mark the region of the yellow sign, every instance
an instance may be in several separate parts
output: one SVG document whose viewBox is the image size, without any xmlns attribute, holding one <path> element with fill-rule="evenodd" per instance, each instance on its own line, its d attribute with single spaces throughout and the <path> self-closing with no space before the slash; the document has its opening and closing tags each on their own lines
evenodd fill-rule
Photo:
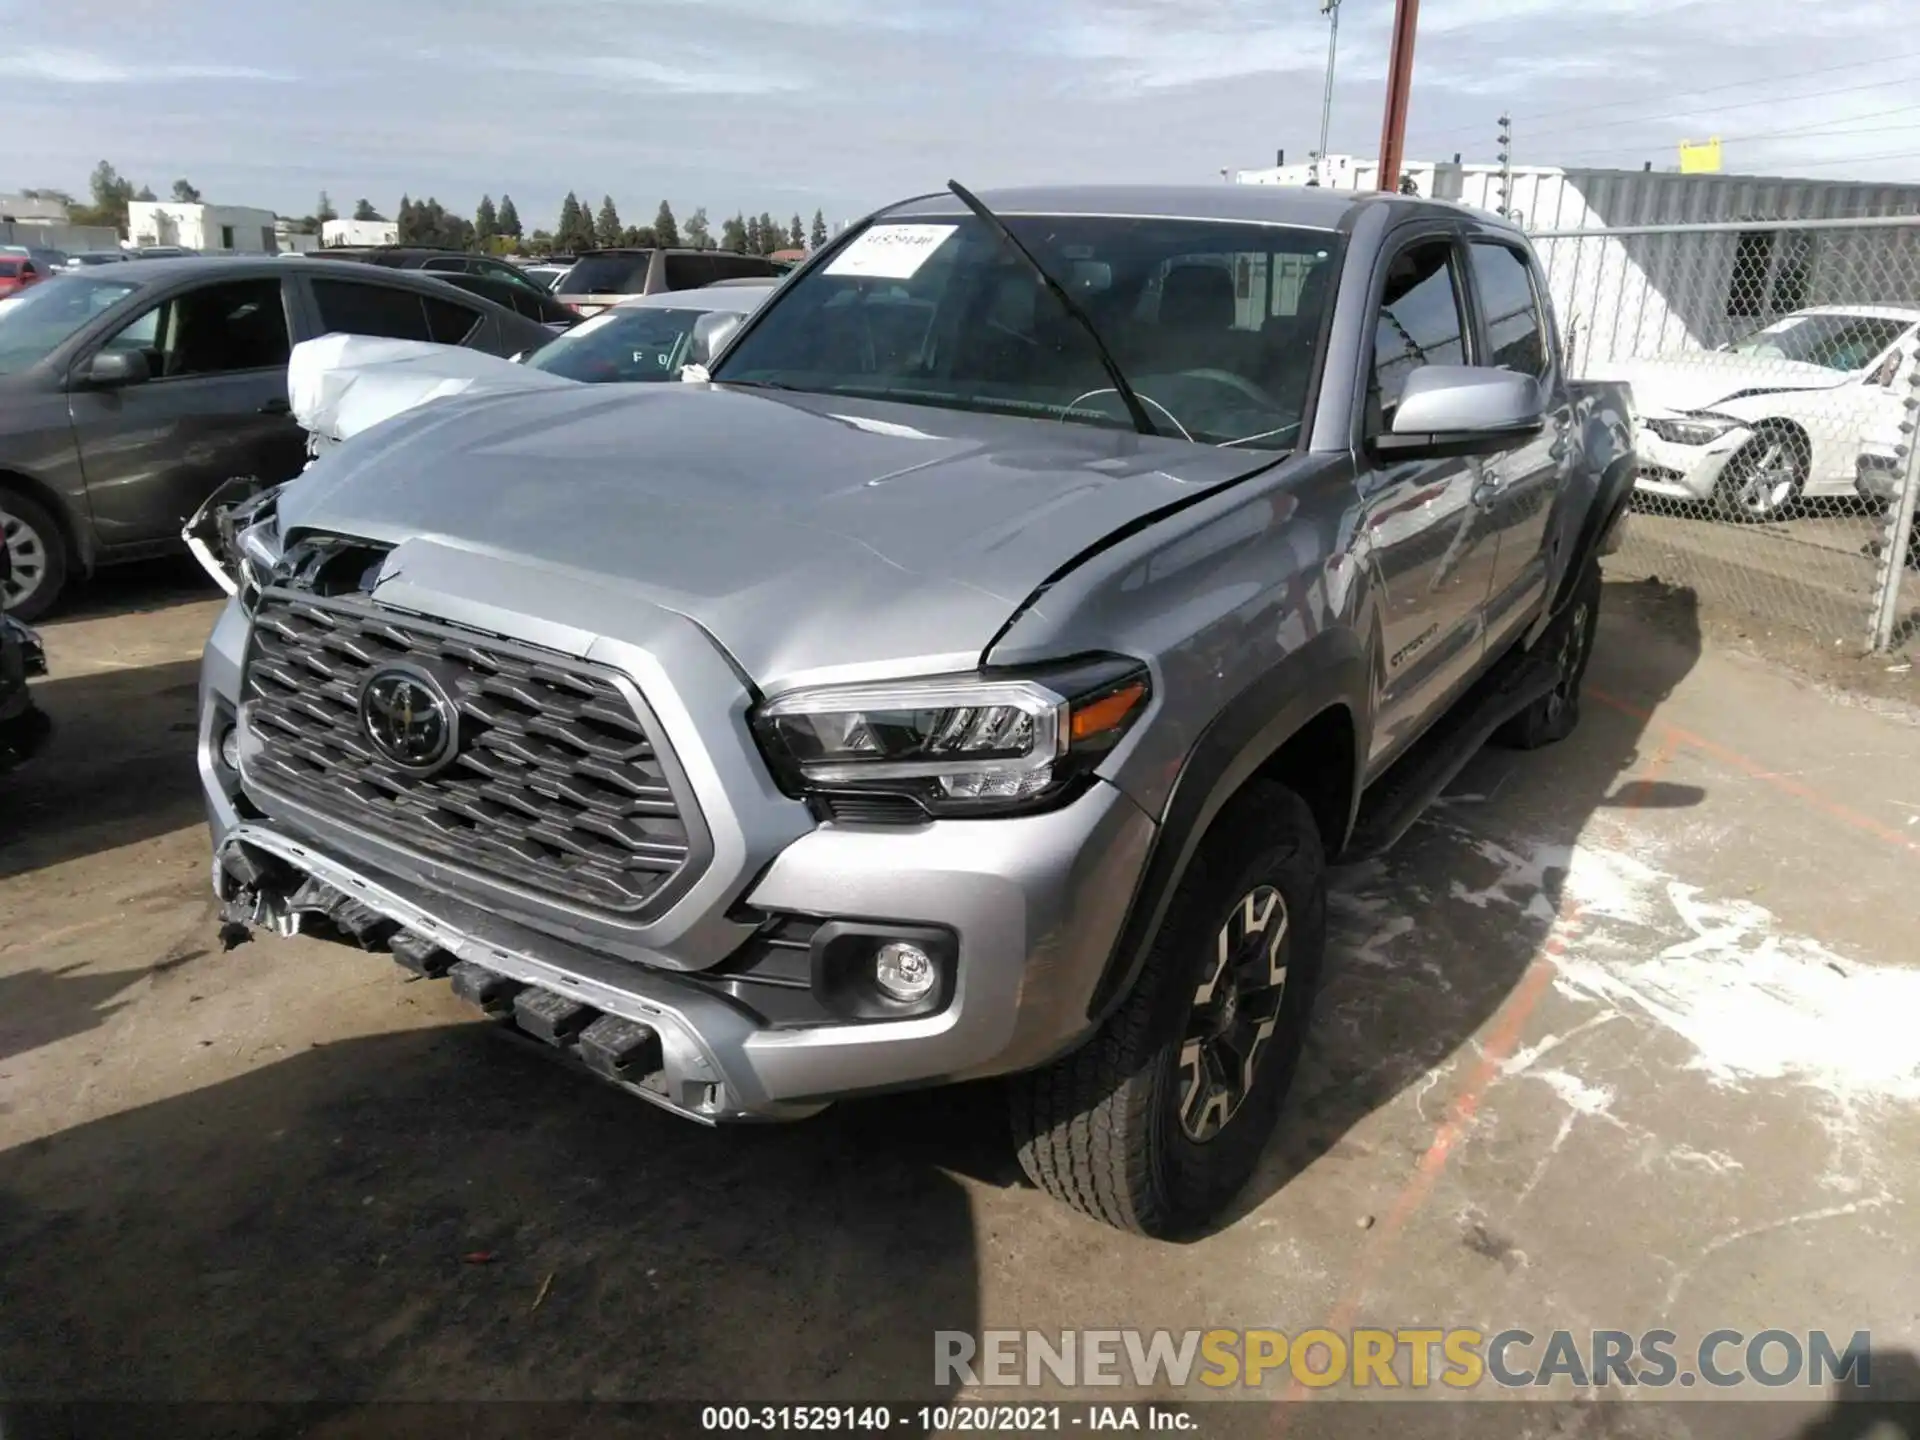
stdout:
<svg viewBox="0 0 1920 1440">
<path fill-rule="evenodd" d="M 1709 173 L 1720 173 L 1722 166 L 1721 140 L 1717 137 L 1707 141 L 1697 143 L 1683 140 L 1679 145 L 1680 171 L 1684 174 Z"/>
</svg>

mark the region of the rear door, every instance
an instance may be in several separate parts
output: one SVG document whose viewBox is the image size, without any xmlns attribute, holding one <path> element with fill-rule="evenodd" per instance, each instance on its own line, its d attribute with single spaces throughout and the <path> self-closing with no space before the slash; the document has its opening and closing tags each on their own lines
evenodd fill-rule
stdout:
<svg viewBox="0 0 1920 1440">
<path fill-rule="evenodd" d="M 1570 462 L 1572 405 L 1563 377 L 1558 374 L 1544 293 L 1527 253 L 1516 244 L 1490 236 L 1473 236 L 1469 240 L 1470 272 L 1481 334 L 1482 364 L 1533 377 L 1541 388 L 1548 422 L 1538 435 L 1505 452 L 1472 462 L 1480 469 L 1480 495 L 1499 538 L 1487 614 L 1489 647 L 1503 646 L 1532 613 L 1554 568 L 1546 547 L 1549 521 Z"/>
<path fill-rule="evenodd" d="M 351 277 L 312 276 L 309 281 L 316 334 L 338 333 L 462 346 L 483 337 L 488 316 L 479 308 L 465 303 L 454 294 L 426 295 L 417 290 Z"/>
<path fill-rule="evenodd" d="M 1370 360 L 1360 433 L 1363 499 L 1359 550 L 1369 564 L 1378 597 L 1379 652 L 1376 711 L 1368 768 L 1375 774 L 1406 748 L 1473 675 L 1481 661 L 1484 608 L 1493 580 L 1497 537 L 1474 493 L 1479 480 L 1473 463 L 1463 457 L 1389 462 L 1372 451 L 1370 441 L 1387 430 L 1408 376 L 1426 364 L 1471 364 L 1475 352 L 1465 280 L 1465 257 L 1453 226 L 1429 223 L 1396 236 L 1374 281 Z"/>
<path fill-rule="evenodd" d="M 214 489 L 231 477 L 249 475 L 269 484 L 291 479 L 305 463 L 305 436 L 288 411 L 286 372 L 290 343 L 288 297 L 282 277 L 257 277 L 201 283 L 171 294 L 140 312 L 79 361 L 81 369 L 98 349 L 136 350 L 146 356 L 150 380 L 107 390 L 73 382 L 67 398 L 95 525 L 103 550 L 175 541 L 183 524 Z"/>
</svg>

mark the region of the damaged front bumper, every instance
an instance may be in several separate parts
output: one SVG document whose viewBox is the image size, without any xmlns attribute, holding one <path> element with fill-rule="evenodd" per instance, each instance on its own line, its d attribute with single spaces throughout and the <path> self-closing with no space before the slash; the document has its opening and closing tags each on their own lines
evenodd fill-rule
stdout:
<svg viewBox="0 0 1920 1440">
<path fill-rule="evenodd" d="M 310 847 L 265 827 L 244 822 L 229 833 L 213 858 L 214 884 L 229 945 L 257 926 L 284 937 L 311 931 L 390 953 L 398 964 L 426 978 L 447 978 L 462 998 L 531 1037 L 566 1050 L 608 1081 L 673 1112 L 709 1124 L 727 1120 L 804 1118 L 824 1108 L 826 1101 L 786 1102 L 767 1095 L 748 1071 L 721 1058 L 745 1045 L 757 1027 L 741 1010 L 662 976 L 624 972 L 615 983 L 531 954 L 480 938 L 443 914 L 432 913 L 394 886 L 376 884 Z"/>
</svg>

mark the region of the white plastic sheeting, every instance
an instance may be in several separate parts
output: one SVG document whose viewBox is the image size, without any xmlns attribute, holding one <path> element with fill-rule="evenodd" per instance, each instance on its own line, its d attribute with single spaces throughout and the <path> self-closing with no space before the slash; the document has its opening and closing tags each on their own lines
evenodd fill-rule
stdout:
<svg viewBox="0 0 1920 1440">
<path fill-rule="evenodd" d="M 309 450 L 316 454 L 393 416 L 445 396 L 521 391 L 580 383 L 474 350 L 421 342 L 333 334 L 297 344 L 291 352 L 288 375 L 289 399 L 294 417 L 309 434 Z"/>
</svg>

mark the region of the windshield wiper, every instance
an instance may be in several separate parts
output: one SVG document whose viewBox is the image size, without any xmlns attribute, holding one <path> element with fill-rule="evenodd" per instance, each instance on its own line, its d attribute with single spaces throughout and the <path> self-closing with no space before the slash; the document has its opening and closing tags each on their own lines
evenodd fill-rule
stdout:
<svg viewBox="0 0 1920 1440">
<path fill-rule="evenodd" d="M 1126 379 L 1092 321 L 1066 290 L 1014 234 L 1012 230 L 981 201 L 958 182 L 950 179 L 947 188 L 971 211 L 995 230 L 999 235 L 1028 265 L 1087 336 L 1137 432 L 1144 435 L 1158 435 L 1157 431 L 1140 399 Z"/>
</svg>

